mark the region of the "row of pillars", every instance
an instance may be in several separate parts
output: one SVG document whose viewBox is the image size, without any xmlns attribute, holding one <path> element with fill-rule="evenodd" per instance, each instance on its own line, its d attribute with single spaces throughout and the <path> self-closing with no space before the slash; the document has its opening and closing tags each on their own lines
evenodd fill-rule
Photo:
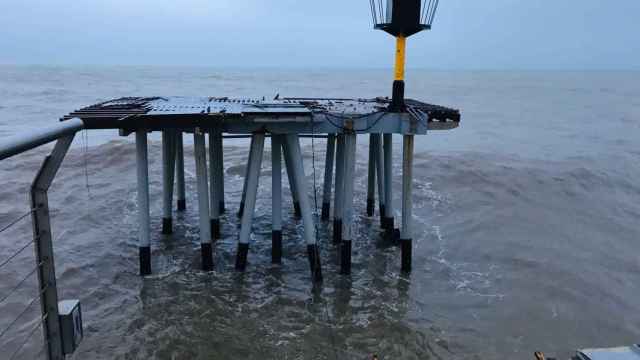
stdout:
<svg viewBox="0 0 640 360">
<path fill-rule="evenodd" d="M 375 198 L 377 189 L 381 227 L 386 241 L 401 244 L 401 270 L 407 272 L 411 271 L 412 227 L 411 203 L 414 135 L 404 135 L 403 147 L 402 200 L 402 225 L 400 230 L 395 229 L 392 186 L 393 172 L 392 134 L 370 134 L 369 144 L 367 200 L 366 216 L 373 216 L 375 209 Z M 303 221 L 304 237 L 312 277 L 315 282 L 323 281 L 319 249 L 317 242 L 315 219 L 308 190 L 298 134 L 271 134 L 272 168 L 272 263 L 281 264 L 282 252 L 282 162 L 283 158 L 291 191 L 295 215 Z M 333 242 L 340 246 L 340 274 L 350 274 L 352 245 L 354 237 L 354 208 L 353 204 L 357 137 L 355 133 L 338 134 L 329 134 L 327 138 L 321 219 L 328 222 L 331 216 L 331 201 L 333 196 Z M 209 171 L 207 171 L 207 155 L 204 130 L 197 128 L 193 131 L 202 267 L 206 271 L 213 270 L 213 250 L 212 241 L 221 237 L 220 215 L 225 211 L 222 131 L 218 129 L 209 130 Z M 177 210 L 186 210 L 184 170 L 184 156 L 181 130 L 168 129 L 162 131 L 163 185 L 163 211 L 162 234 L 172 234 L 172 210 L 175 184 L 177 189 Z M 240 272 L 246 269 L 250 239 L 265 142 L 266 133 L 253 133 L 252 137 L 238 214 L 241 220 L 235 268 Z M 136 133 L 138 197 L 140 275 L 151 275 L 147 130 L 139 129 Z"/>
</svg>

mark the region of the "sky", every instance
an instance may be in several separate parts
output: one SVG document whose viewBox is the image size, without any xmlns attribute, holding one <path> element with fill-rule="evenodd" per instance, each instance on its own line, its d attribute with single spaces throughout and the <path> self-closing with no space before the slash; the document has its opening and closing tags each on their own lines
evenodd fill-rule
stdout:
<svg viewBox="0 0 640 360">
<path fill-rule="evenodd" d="M 309 68 L 387 68 L 393 65 L 394 39 L 383 31 L 373 31 L 368 0 L 331 0 L 321 1 L 299 0 L 75 0 L 0 0 L 0 64 L 91 65 L 160 65 L 179 66 Z M 441 0 L 432 30 L 416 34 L 407 41 L 407 68 L 434 69 L 540 70 L 640 70 L 640 0 Z"/>
</svg>

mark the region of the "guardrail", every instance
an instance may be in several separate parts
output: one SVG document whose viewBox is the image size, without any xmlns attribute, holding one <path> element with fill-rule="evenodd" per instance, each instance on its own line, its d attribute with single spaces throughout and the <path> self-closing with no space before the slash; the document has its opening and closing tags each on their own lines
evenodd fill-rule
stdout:
<svg viewBox="0 0 640 360">
<path fill-rule="evenodd" d="M 11 360 L 18 356 L 40 327 L 43 331 L 45 353 L 48 360 L 61 360 L 76 347 L 78 339 L 68 337 L 65 326 L 60 322 L 67 322 L 66 314 L 60 317 L 53 251 L 53 243 L 49 214 L 47 192 L 77 132 L 85 128 L 81 119 L 72 119 L 52 127 L 34 131 L 25 135 L 13 136 L 0 141 L 0 161 L 51 142 L 56 141 L 54 148 L 44 160 L 31 186 L 30 193 L 30 210 L 0 228 L 0 235 L 30 216 L 32 221 L 33 239 L 22 245 L 8 257 L 0 260 L 0 272 L 33 244 L 35 256 L 34 268 L 12 285 L 7 293 L 0 295 L 0 307 L 4 304 L 36 273 L 38 280 L 38 292 L 13 319 L 6 324 L 0 324 L 0 341 L 13 330 L 17 328 L 24 316 L 39 299 L 41 314 L 35 326 L 29 329 L 24 339 L 8 353 L 3 353 Z"/>
</svg>

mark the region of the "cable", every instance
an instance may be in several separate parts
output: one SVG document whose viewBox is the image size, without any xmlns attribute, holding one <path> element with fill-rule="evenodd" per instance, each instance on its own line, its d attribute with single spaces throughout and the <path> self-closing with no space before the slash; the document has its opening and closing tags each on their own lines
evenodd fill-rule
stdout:
<svg viewBox="0 0 640 360">
<path fill-rule="evenodd" d="M 344 115 L 338 115 L 327 112 L 320 112 L 326 116 L 327 120 L 331 125 L 340 130 L 345 131 L 365 132 L 376 126 L 380 120 L 384 117 L 389 113 L 385 111 L 381 111 L 377 112 L 364 115 L 360 115 L 352 117 Z M 330 118 L 336 118 L 342 120 L 356 120 L 364 118 L 375 114 L 380 114 L 380 116 L 370 125 L 362 129 L 350 129 L 343 126 L 337 124 L 330 120 Z"/>
<path fill-rule="evenodd" d="M 33 213 L 36 209 L 31 209 L 31 210 L 25 213 L 16 219 L 11 222 L 7 225 L 1 229 L 0 228 L 0 233 L 1 233 L 5 231 L 17 223 Z"/>
<path fill-rule="evenodd" d="M 31 307 L 36 300 L 40 299 L 40 295 L 46 291 L 48 287 L 46 287 L 40 291 L 39 295 L 33 298 L 25 308 L 22 312 L 20 312 L 16 318 L 0 333 L 0 338 L 2 338 L 8 331 L 21 317 L 21 316 L 25 314 L 27 310 Z"/>
<path fill-rule="evenodd" d="M 7 295 L 6 295 L 1 299 L 0 300 L 0 304 L 2 303 L 12 295 L 29 277 L 35 273 L 35 271 L 39 269 L 40 267 L 44 262 L 44 261 L 40 263 L 32 270 L 16 285 L 11 289 Z"/>
<path fill-rule="evenodd" d="M 39 323 L 35 326 L 33 328 L 29 333 L 23 342 L 12 354 L 9 359 L 12 360 L 15 358 L 26 344 L 31 338 L 37 329 L 41 327 L 43 322 L 47 319 L 48 314 L 45 314 L 41 319 Z M 46 343 L 42 346 L 46 345 Z"/>
<path fill-rule="evenodd" d="M 7 264 L 19 254 L 24 250 L 31 244 L 34 242 L 35 238 L 28 242 L 11 256 L 7 259 L 1 264 L 0 263 L 0 268 L 4 267 Z"/>
</svg>

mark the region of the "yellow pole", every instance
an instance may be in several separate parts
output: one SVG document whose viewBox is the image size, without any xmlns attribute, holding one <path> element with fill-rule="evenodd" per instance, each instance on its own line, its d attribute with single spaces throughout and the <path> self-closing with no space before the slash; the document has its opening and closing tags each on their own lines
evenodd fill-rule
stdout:
<svg viewBox="0 0 640 360">
<path fill-rule="evenodd" d="M 400 81 L 404 80 L 405 64 L 405 59 L 406 37 L 401 36 L 396 37 L 396 46 L 395 69 L 395 75 L 394 80 Z"/>
</svg>

